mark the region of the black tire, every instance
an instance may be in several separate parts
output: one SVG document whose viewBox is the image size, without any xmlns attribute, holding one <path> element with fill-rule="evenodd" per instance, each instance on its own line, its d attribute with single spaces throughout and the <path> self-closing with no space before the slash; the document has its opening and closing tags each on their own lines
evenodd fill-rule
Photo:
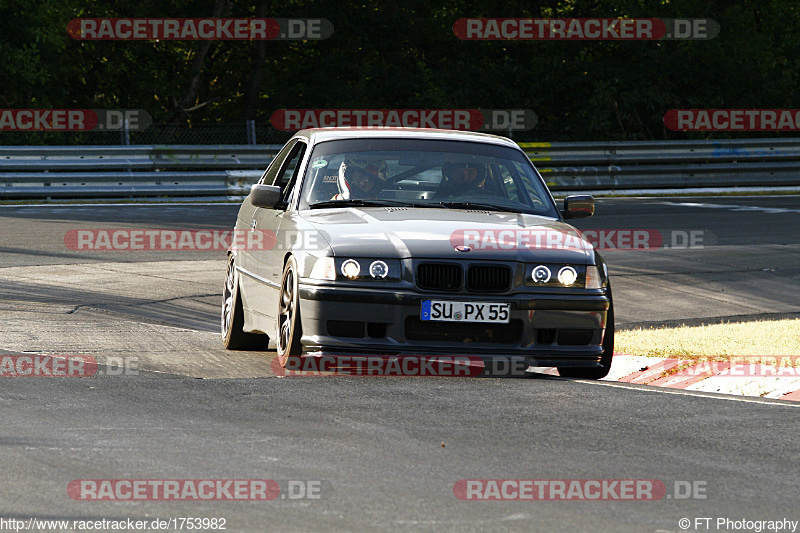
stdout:
<svg viewBox="0 0 800 533">
<path fill-rule="evenodd" d="M 302 347 L 300 341 L 302 334 L 302 327 L 300 318 L 299 297 L 299 283 L 297 263 L 294 257 L 290 256 L 286 263 L 281 281 L 277 318 L 277 333 L 276 346 L 279 363 L 285 368 L 290 361 L 297 364 L 302 354 Z"/>
<path fill-rule="evenodd" d="M 596 380 L 601 379 L 607 376 L 611 368 L 614 346 L 614 339 L 615 327 L 614 318 L 613 301 L 609 288 L 609 293 L 610 305 L 607 314 L 607 321 L 605 333 L 603 341 L 603 352 L 601 358 L 601 366 L 592 368 L 558 367 L 559 376 L 565 377 Z"/>
<path fill-rule="evenodd" d="M 231 253 L 228 262 L 225 285 L 223 291 L 221 318 L 221 331 L 223 339 L 223 345 L 226 349 L 235 350 L 267 350 L 269 339 L 265 334 L 249 333 L 243 331 L 244 313 L 235 270 L 235 258 Z"/>
</svg>

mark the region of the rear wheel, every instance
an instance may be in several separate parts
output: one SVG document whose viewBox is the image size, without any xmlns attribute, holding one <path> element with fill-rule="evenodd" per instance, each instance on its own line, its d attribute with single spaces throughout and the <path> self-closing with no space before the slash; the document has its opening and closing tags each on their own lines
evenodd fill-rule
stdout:
<svg viewBox="0 0 800 533">
<path fill-rule="evenodd" d="M 302 333 L 299 304 L 299 282 L 297 264 L 294 257 L 290 256 L 285 266 L 281 283 L 277 324 L 277 340 L 276 340 L 278 359 L 281 365 L 285 367 L 292 359 L 296 363 L 302 353 L 301 341 Z"/>
<path fill-rule="evenodd" d="M 601 367 L 586 368 L 558 367 L 559 376 L 566 377 L 588 379 L 601 379 L 608 375 L 612 361 L 614 346 L 614 335 L 615 329 L 614 318 L 613 301 L 609 288 L 609 294 L 610 304 L 607 313 L 607 320 L 603 343 L 603 351 L 600 362 Z"/>
<path fill-rule="evenodd" d="M 267 349 L 269 340 L 265 334 L 248 333 L 243 331 L 244 315 L 235 267 L 235 257 L 231 254 L 228 260 L 226 280 L 223 292 L 221 319 L 221 331 L 223 339 L 223 345 L 226 349 L 237 350 L 246 350 Z"/>
</svg>

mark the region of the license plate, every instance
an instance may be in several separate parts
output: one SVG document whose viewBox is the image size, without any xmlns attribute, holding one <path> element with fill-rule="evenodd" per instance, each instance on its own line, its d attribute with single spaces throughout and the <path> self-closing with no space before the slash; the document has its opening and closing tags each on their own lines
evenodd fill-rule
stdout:
<svg viewBox="0 0 800 533">
<path fill-rule="evenodd" d="M 507 303 L 473 302 L 429 300 L 423 300 L 421 308 L 421 321 L 435 321 L 508 323 L 510 319 L 510 305 Z"/>
</svg>

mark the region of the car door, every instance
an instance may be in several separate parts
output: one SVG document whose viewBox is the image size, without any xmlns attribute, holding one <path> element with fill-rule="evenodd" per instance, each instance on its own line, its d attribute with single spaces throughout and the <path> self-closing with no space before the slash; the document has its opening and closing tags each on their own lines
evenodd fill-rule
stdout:
<svg viewBox="0 0 800 533">
<path fill-rule="evenodd" d="M 247 239 L 253 236 L 248 234 L 253 230 L 256 210 L 259 209 L 252 204 L 249 195 L 243 202 L 237 216 L 234 250 L 237 265 L 244 275 L 239 276 L 244 308 L 257 313 L 264 312 L 256 304 L 257 291 L 261 290 L 261 285 L 254 278 L 256 265 L 254 261 L 253 252 L 248 245 Z M 259 184 L 272 184 L 276 176 L 282 167 L 297 141 L 291 139 L 278 153 L 258 181 Z"/>
<path fill-rule="evenodd" d="M 273 178 L 272 184 L 282 189 L 282 201 L 273 209 L 255 208 L 249 231 L 261 231 L 261 237 L 267 245 L 262 249 L 255 248 L 250 251 L 251 271 L 254 275 L 254 280 L 261 286 L 255 291 L 253 304 L 257 306 L 258 311 L 272 318 L 276 317 L 281 278 L 283 271 L 283 259 L 288 249 L 287 236 L 284 232 L 285 221 L 291 217 L 290 207 L 294 187 L 300 172 L 307 145 L 303 140 L 299 138 L 293 146 Z M 265 182 L 270 177 L 265 175 Z"/>
</svg>

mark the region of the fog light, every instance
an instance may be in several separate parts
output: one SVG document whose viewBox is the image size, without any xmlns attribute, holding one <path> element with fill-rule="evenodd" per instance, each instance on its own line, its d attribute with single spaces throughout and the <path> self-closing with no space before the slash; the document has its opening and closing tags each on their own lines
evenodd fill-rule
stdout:
<svg viewBox="0 0 800 533">
<path fill-rule="evenodd" d="M 389 269 L 388 265 L 383 261 L 377 260 L 372 262 L 369 268 L 370 275 L 374 278 L 384 278 L 388 275 Z"/>
<path fill-rule="evenodd" d="M 576 281 L 577 277 L 577 273 L 575 269 L 569 266 L 565 266 L 559 270 L 558 275 L 558 279 L 560 283 L 566 286 L 572 285 Z"/>
<path fill-rule="evenodd" d="M 551 276 L 551 272 L 548 267 L 543 265 L 539 265 L 533 269 L 531 277 L 535 283 L 546 283 L 550 280 Z"/>
<path fill-rule="evenodd" d="M 349 279 L 356 279 L 360 272 L 360 265 L 357 261 L 352 259 L 348 259 L 342 264 L 341 271 L 343 275 Z"/>
</svg>

